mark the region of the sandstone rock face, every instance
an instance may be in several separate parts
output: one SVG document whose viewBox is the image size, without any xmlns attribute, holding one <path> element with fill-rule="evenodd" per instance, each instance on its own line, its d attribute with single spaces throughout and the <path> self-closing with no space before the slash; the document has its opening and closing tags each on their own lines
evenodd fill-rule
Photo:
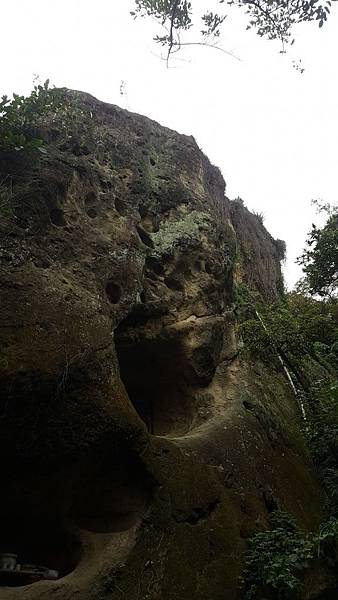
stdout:
<svg viewBox="0 0 338 600">
<path fill-rule="evenodd" d="M 256 290 L 264 301 L 270 302 L 274 301 L 283 290 L 283 281 L 280 264 L 280 251 L 278 247 L 278 242 L 268 233 L 263 224 L 263 216 L 253 214 L 238 200 L 231 201 L 231 220 L 236 233 L 237 242 L 240 250 L 240 256 L 237 265 L 239 280 L 243 282 L 250 288 Z"/>
<path fill-rule="evenodd" d="M 45 152 L 38 157 L 0 156 L 0 174 L 11 181 L 11 215 L 0 222 L 1 337 L 0 356 L 1 398 L 0 441 L 2 461 L 0 551 L 17 553 L 21 562 L 40 564 L 59 570 L 60 579 L 0 588 L 0 600 L 67 599 L 231 600 L 242 597 L 239 584 L 246 538 L 266 525 L 269 512 L 278 506 L 293 513 L 304 527 L 312 527 L 319 519 L 321 496 L 300 442 L 298 409 L 283 374 L 246 363 L 238 355 L 235 321 L 233 272 L 238 245 L 243 244 L 246 228 L 252 227 L 251 217 L 238 219 L 232 216 L 222 177 L 198 148 L 193 138 L 182 136 L 143 117 L 135 115 L 81 93 L 67 92 L 72 128 L 65 128 L 57 121 L 43 125 L 40 134 L 45 138 Z M 260 293 L 271 299 L 277 291 L 278 265 L 265 291 L 262 281 Z M 260 246 L 271 258 L 271 238 L 263 228 L 259 230 Z"/>
</svg>

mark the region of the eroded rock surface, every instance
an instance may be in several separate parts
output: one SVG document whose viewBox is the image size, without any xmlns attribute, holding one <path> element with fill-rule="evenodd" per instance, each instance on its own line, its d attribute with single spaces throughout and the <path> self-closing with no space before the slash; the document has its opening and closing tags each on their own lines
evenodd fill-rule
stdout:
<svg viewBox="0 0 338 600">
<path fill-rule="evenodd" d="M 131 600 L 228 600 L 240 598 L 239 582 L 246 537 L 267 525 L 268 512 L 278 507 L 292 512 L 304 527 L 313 527 L 318 521 L 322 496 L 303 451 L 298 410 L 284 374 L 239 360 L 235 327 L 233 271 L 237 249 L 254 223 L 245 213 L 234 217 L 220 172 L 204 156 L 192 138 L 177 134 L 142 116 L 135 115 L 81 93 L 65 91 L 72 114 L 71 131 L 57 121 L 40 126 L 46 150 L 40 157 L 0 156 L 0 173 L 11 180 L 12 215 L 1 223 L 1 348 L 0 352 L 1 386 L 0 445 L 2 461 L 0 552 L 16 552 L 24 562 L 43 564 L 60 572 L 60 579 L 21 587 L 0 587 L 0 600 L 27 600 L 40 598 L 98 600 L 125 598 Z M 264 280 L 252 282 L 266 299 L 278 293 L 280 269 L 269 234 L 261 226 L 258 235 L 260 251 L 255 258 L 255 274 L 261 270 L 262 252 L 267 254 L 269 289 L 264 288 Z"/>
</svg>

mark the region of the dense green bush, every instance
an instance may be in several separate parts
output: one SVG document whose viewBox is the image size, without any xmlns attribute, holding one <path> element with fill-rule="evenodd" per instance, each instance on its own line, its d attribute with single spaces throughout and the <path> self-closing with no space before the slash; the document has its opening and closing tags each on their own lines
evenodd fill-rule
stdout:
<svg viewBox="0 0 338 600">
<path fill-rule="evenodd" d="M 0 152 L 7 151 L 15 151 L 30 150 L 40 148 L 43 144 L 42 140 L 37 136 L 37 128 L 46 116 L 55 116 L 64 106 L 65 101 L 60 90 L 49 88 L 49 79 L 42 85 L 35 85 L 29 97 L 21 96 L 17 94 L 13 94 L 13 98 L 9 99 L 6 95 L 2 96 L 0 103 Z"/>
<path fill-rule="evenodd" d="M 236 298 L 238 306 L 244 306 L 251 307 L 251 311 L 247 310 L 248 318 L 240 323 L 239 330 L 242 336 L 246 350 L 253 358 L 260 358 L 267 361 L 271 360 L 271 353 L 265 351 L 274 348 L 285 355 L 296 366 L 302 358 L 307 354 L 320 361 L 327 369 L 332 370 L 338 367 L 338 302 L 334 299 L 319 300 L 296 293 L 291 293 L 270 305 L 265 305 L 259 302 L 257 295 L 251 293 L 247 286 L 242 284 L 237 287 Z M 266 331 L 258 318 L 256 311 L 258 312 L 265 326 Z"/>
<path fill-rule="evenodd" d="M 306 533 L 299 528 L 295 520 L 290 514 L 280 511 L 274 511 L 270 516 L 271 529 L 255 534 L 250 538 L 246 557 L 245 584 L 245 600 L 277 600 L 297 599 L 302 588 L 304 574 L 314 559 L 322 561 L 335 569 L 337 563 L 338 535 L 338 519 L 332 516 L 324 522 L 317 534 Z"/>
<path fill-rule="evenodd" d="M 302 586 L 301 577 L 302 572 L 307 568 L 315 553 L 314 538 L 300 530 L 292 516 L 285 512 L 275 511 L 270 516 L 271 529 L 255 534 L 249 541 L 245 577 L 246 585 L 245 596 L 246 600 L 259 600 L 263 598 L 282 599 L 296 598 L 298 593 Z"/>
<path fill-rule="evenodd" d="M 244 354 L 246 354 L 252 358 L 260 359 L 265 362 L 271 362 L 271 353 L 273 350 L 269 336 L 257 319 L 252 318 L 246 320 L 239 325 L 239 333 L 242 339 L 244 346 Z"/>
</svg>

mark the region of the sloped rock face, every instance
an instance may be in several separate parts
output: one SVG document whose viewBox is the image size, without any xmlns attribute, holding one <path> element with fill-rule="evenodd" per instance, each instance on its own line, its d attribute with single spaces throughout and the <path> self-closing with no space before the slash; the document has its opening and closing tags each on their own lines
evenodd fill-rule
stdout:
<svg viewBox="0 0 338 600">
<path fill-rule="evenodd" d="M 1 401 L 0 442 L 3 467 L 0 530 L 0 552 L 16 552 L 20 563 L 43 564 L 61 573 L 58 581 L 42 581 L 22 587 L 16 578 L 11 587 L 0 587 L 0 600 L 42 598 L 94 600 L 105 599 L 222 600 L 240 598 L 239 580 L 246 537 L 266 526 L 269 512 L 276 506 L 291 511 L 305 528 L 314 526 L 319 518 L 321 494 L 302 449 L 298 410 L 282 373 L 243 363 L 238 357 L 233 304 L 233 271 L 238 244 L 221 175 L 203 155 L 192 138 L 182 136 L 140 116 L 100 102 L 84 93 L 66 92 L 71 125 L 56 121 L 40 126 L 46 149 L 40 157 L 0 156 L 0 176 L 10 182 L 11 215 L 1 221 Z"/>
<path fill-rule="evenodd" d="M 268 233 L 263 224 L 263 217 L 250 212 L 240 201 L 235 200 L 230 203 L 231 220 L 235 231 L 240 254 L 237 266 L 240 280 L 245 283 L 248 287 L 257 291 L 261 297 L 263 301 L 270 302 L 276 300 L 283 290 L 283 280 L 280 262 L 282 257 L 280 253 L 280 249 L 276 240 Z"/>
</svg>

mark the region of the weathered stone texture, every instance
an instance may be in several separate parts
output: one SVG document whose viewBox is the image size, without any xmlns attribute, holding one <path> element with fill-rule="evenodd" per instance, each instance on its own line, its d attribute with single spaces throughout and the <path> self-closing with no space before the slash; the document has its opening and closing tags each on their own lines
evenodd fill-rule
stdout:
<svg viewBox="0 0 338 600">
<path fill-rule="evenodd" d="M 230 218 L 230 206 L 220 172 L 210 164 L 191 137 L 182 136 L 147 119 L 100 102 L 84 93 L 66 92 L 73 113 L 71 130 L 56 121 L 42 126 L 46 152 L 37 158 L 0 156 L 0 174 L 11 177 L 13 217 L 1 224 L 0 256 L 1 316 L 0 374 L 2 391 L 0 430 L 2 469 L 0 551 L 17 552 L 25 562 L 37 562 L 60 570 L 62 578 L 55 582 L 40 582 L 24 587 L 0 588 L 0 600 L 59 599 L 104 600 L 125 598 L 129 600 L 229 600 L 241 597 L 238 586 L 246 537 L 266 525 L 272 505 L 291 511 L 305 527 L 317 523 L 321 495 L 302 448 L 297 407 L 282 374 L 245 364 L 238 356 L 235 328 L 233 270 L 237 249 L 254 221 L 246 213 Z M 261 253 L 255 257 L 257 273 L 274 244 L 262 226 L 256 228 Z M 251 273 L 248 280 L 269 298 L 277 293 L 279 270 L 270 273 L 268 289 Z"/>
</svg>

